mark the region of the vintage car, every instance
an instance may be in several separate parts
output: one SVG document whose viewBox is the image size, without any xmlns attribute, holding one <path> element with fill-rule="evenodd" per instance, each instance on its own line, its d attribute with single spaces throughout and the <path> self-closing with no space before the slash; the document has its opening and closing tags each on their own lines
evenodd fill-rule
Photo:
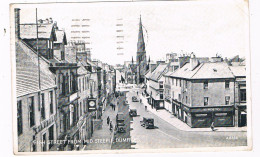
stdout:
<svg viewBox="0 0 260 157">
<path fill-rule="evenodd" d="M 136 96 L 132 96 L 132 102 L 139 102 L 138 98 Z"/>
<path fill-rule="evenodd" d="M 132 118 L 133 117 L 137 116 L 137 110 L 135 109 L 131 109 L 129 110 L 129 114 Z"/>
<path fill-rule="evenodd" d="M 124 114 L 119 112 L 116 117 L 116 129 L 115 127 L 116 131 L 117 132 L 122 133 L 126 132 L 126 128 Z"/>
<path fill-rule="evenodd" d="M 146 129 L 150 128 L 153 129 L 154 127 L 154 119 L 153 118 L 143 117 L 143 121 L 140 121 L 141 125 L 142 126 L 146 128 Z"/>
</svg>

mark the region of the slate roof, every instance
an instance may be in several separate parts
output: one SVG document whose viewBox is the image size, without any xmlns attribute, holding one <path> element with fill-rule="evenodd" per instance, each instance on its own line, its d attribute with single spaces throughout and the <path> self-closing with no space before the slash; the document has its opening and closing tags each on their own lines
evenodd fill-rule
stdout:
<svg viewBox="0 0 260 157">
<path fill-rule="evenodd" d="M 55 30 L 56 38 L 58 39 L 53 43 L 62 44 L 64 41 L 64 45 L 67 45 L 67 41 L 65 32 L 62 30 Z"/>
<path fill-rule="evenodd" d="M 36 39 L 37 37 L 37 35 L 36 24 L 20 24 L 20 38 L 23 39 Z M 54 25 L 53 23 L 50 23 L 46 24 L 38 24 L 38 38 L 47 39 L 51 38 L 52 37 L 52 33 L 54 30 Z M 55 33 L 53 33 L 54 41 L 56 41 L 56 37 Z"/>
<path fill-rule="evenodd" d="M 191 70 L 190 65 L 190 63 L 186 63 L 183 67 L 178 69 L 170 75 L 170 76 L 174 77 L 192 79 L 208 79 L 227 78 L 234 78 L 234 76 L 229 68 L 228 64 L 224 62 L 219 62 L 213 63 L 209 62 L 207 63 L 202 63 L 198 65 L 195 69 Z"/>
<path fill-rule="evenodd" d="M 231 71 L 235 77 L 246 77 L 246 67 L 244 66 L 229 66 L 229 67 Z"/>
<path fill-rule="evenodd" d="M 27 94 L 34 93 L 39 91 L 39 86 L 38 69 L 37 54 L 34 53 L 34 52 L 21 42 L 19 41 L 20 42 L 16 42 L 16 96 L 18 97 L 23 96 Z M 50 72 L 49 67 L 42 63 L 45 62 L 41 57 L 40 60 L 42 67 L 41 65 L 40 71 L 41 89 L 44 90 L 56 87 L 55 81 L 54 78 L 54 74 Z"/>
<path fill-rule="evenodd" d="M 165 70 L 168 66 L 168 64 L 160 63 L 162 64 L 159 64 L 156 68 L 151 74 L 148 78 L 153 80 L 157 80 L 155 81 L 159 80 L 163 73 L 164 75 L 165 71 Z"/>
</svg>

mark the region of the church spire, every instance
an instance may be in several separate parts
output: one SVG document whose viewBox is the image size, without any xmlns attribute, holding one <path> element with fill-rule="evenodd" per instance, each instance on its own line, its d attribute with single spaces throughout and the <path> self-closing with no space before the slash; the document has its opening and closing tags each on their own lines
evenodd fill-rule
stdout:
<svg viewBox="0 0 260 157">
<path fill-rule="evenodd" d="M 141 14 L 140 16 L 139 28 L 138 39 L 137 48 L 137 52 L 144 52 L 145 50 L 145 44 L 143 34 L 142 23 L 141 18 Z"/>
</svg>

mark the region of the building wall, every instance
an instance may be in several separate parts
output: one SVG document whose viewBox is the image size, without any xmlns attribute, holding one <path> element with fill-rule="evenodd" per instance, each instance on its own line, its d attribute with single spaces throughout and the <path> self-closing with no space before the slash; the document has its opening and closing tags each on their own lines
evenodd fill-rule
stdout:
<svg viewBox="0 0 260 157">
<path fill-rule="evenodd" d="M 204 89 L 203 86 L 203 80 L 196 80 L 192 81 L 192 83 L 191 102 L 193 107 L 198 106 L 204 106 L 204 97 L 209 97 L 209 105 L 207 106 L 218 106 L 225 105 L 225 96 L 230 96 L 230 105 L 234 105 L 234 80 L 232 79 L 220 79 L 216 80 L 209 80 L 208 83 L 208 89 Z M 225 89 L 225 80 L 230 80 L 230 87 L 229 89 Z"/>
<path fill-rule="evenodd" d="M 56 117 L 56 99 L 55 92 L 56 92 L 54 88 L 50 88 L 52 89 L 45 90 L 41 92 L 46 96 L 44 96 L 45 110 L 45 120 L 41 119 L 41 112 L 39 104 L 39 98 L 38 93 L 34 93 L 20 97 L 17 98 L 17 102 L 21 100 L 22 106 L 22 123 L 23 129 L 22 134 L 18 136 L 18 151 L 21 152 L 28 152 L 32 151 L 33 136 L 35 136 L 35 140 L 38 141 L 42 140 L 42 134 L 48 132 L 48 128 L 53 125 L 55 126 L 55 122 L 53 121 L 43 128 L 39 129 L 39 130 L 35 135 L 35 132 L 33 128 L 37 128 L 42 125 L 52 117 Z M 34 104 L 34 108 L 35 124 L 31 127 L 30 128 L 29 113 L 29 98 L 33 96 Z M 49 92 L 52 91 L 53 93 L 53 113 L 50 112 L 50 103 Z M 42 146 L 43 145 L 39 144 L 36 147 L 36 151 L 42 151 Z M 56 133 L 56 127 L 54 127 L 54 139 L 56 139 L 57 138 Z M 49 133 L 47 133 L 47 140 L 49 137 Z M 49 146 L 47 144 L 47 150 L 49 150 Z"/>
</svg>

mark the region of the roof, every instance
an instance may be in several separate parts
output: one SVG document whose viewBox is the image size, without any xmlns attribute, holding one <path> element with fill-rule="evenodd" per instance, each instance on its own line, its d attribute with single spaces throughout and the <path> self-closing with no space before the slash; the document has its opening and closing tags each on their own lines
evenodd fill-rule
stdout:
<svg viewBox="0 0 260 157">
<path fill-rule="evenodd" d="M 231 71 L 235 77 L 246 77 L 246 66 L 229 66 L 229 67 Z"/>
<path fill-rule="evenodd" d="M 137 71 L 137 65 L 135 64 L 129 64 L 129 67 L 132 73 L 136 73 Z"/>
<path fill-rule="evenodd" d="M 23 39 L 36 39 L 37 37 L 37 33 L 36 24 L 20 24 L 20 38 Z M 38 38 L 48 39 L 52 37 L 52 32 L 54 32 L 54 24 L 52 23 L 48 23 L 46 24 L 38 24 Z M 54 35 L 54 41 L 56 41 L 56 37 L 55 33 L 53 33 Z"/>
<path fill-rule="evenodd" d="M 17 97 L 23 96 L 27 94 L 34 93 L 39 91 L 39 84 L 37 55 L 30 49 L 27 47 L 21 42 L 16 42 L 16 91 Z M 56 87 L 54 76 L 54 75 L 49 69 L 49 68 L 44 65 L 43 62 L 42 58 L 40 58 L 41 65 L 40 71 L 41 89 L 44 90 Z"/>
<path fill-rule="evenodd" d="M 150 77 L 147 77 L 153 80 L 159 80 L 161 75 L 165 73 L 165 70 L 168 66 L 168 64 L 166 64 L 162 63 L 158 65 L 155 70 L 151 73 Z"/>
<path fill-rule="evenodd" d="M 183 78 L 192 79 L 208 79 L 227 78 L 232 78 L 234 77 L 232 73 L 229 68 L 228 64 L 224 62 L 217 62 L 213 63 L 210 62 L 206 63 L 202 63 L 198 65 L 195 69 L 191 70 L 191 66 L 190 63 L 186 63 L 183 67 L 178 69 L 169 76 L 173 77 Z"/>
<path fill-rule="evenodd" d="M 60 44 L 64 43 L 64 45 L 67 45 L 67 41 L 65 32 L 62 30 L 55 30 L 56 37 L 57 39 L 54 43 Z"/>
</svg>

